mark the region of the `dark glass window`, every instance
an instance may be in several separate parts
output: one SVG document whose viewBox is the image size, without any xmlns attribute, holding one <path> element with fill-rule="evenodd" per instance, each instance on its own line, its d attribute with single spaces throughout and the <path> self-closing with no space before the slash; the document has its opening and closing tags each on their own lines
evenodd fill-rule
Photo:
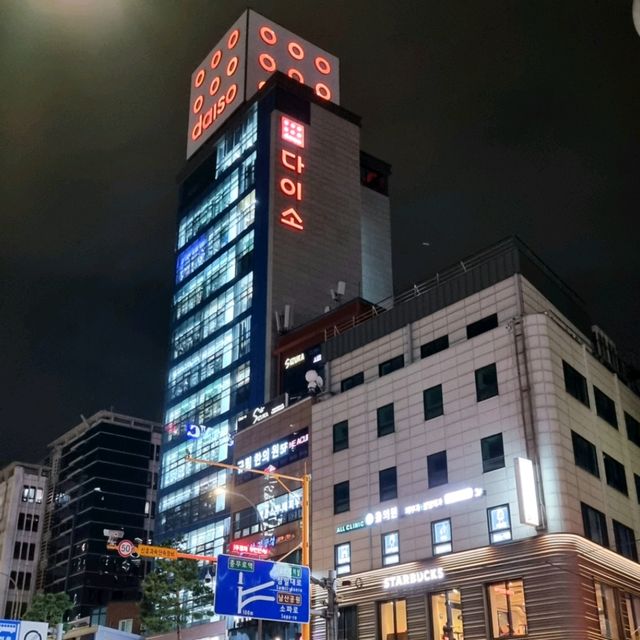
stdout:
<svg viewBox="0 0 640 640">
<path fill-rule="evenodd" d="M 379 488 L 380 502 L 397 498 L 397 476 L 396 467 L 392 467 L 379 471 Z"/>
<path fill-rule="evenodd" d="M 617 552 L 624 556 L 637 562 L 638 560 L 638 555 L 634 530 L 615 520 L 613 520 L 613 526 L 616 549 Z"/>
<path fill-rule="evenodd" d="M 575 464 L 579 467 L 587 471 L 597 477 L 599 477 L 599 469 L 596 448 L 593 444 L 572 430 L 572 439 Z"/>
<path fill-rule="evenodd" d="M 427 458 L 428 486 L 430 488 L 442 485 L 448 482 L 447 456 L 446 451 L 442 451 L 429 455 Z"/>
<path fill-rule="evenodd" d="M 349 481 L 343 481 L 345 482 L 338 483 L 334 485 L 334 514 L 342 513 L 350 510 L 350 496 Z"/>
<path fill-rule="evenodd" d="M 359 372 L 341 381 L 341 391 L 344 392 L 357 386 L 363 384 L 364 380 L 364 376 L 363 372 Z"/>
<path fill-rule="evenodd" d="M 443 404 L 442 385 L 438 385 L 423 391 L 424 414 L 425 420 L 428 420 L 443 415 Z"/>
<path fill-rule="evenodd" d="M 618 425 L 615 402 L 599 389 L 595 384 L 593 388 L 597 415 L 617 429 Z"/>
<path fill-rule="evenodd" d="M 469 339 L 498 327 L 498 319 L 495 313 L 491 315 L 474 322 L 467 325 L 466 330 L 468 340 Z"/>
<path fill-rule="evenodd" d="M 585 537 L 605 547 L 609 547 L 609 542 L 605 515 L 601 512 L 584 503 L 581 503 L 582 514 Z"/>
<path fill-rule="evenodd" d="M 394 412 L 394 406 L 392 402 L 377 409 L 377 429 L 378 437 L 382 437 L 395 431 Z"/>
<path fill-rule="evenodd" d="M 348 448 L 349 444 L 348 429 L 348 421 L 345 420 L 333 425 L 333 451 L 334 453 Z"/>
<path fill-rule="evenodd" d="M 634 478 L 638 503 L 640 504 L 640 476 L 636 474 L 634 474 Z"/>
<path fill-rule="evenodd" d="M 444 350 L 449 347 L 449 340 L 448 335 L 444 335 L 429 342 L 422 345 L 420 349 L 421 358 L 425 358 L 429 356 Z"/>
<path fill-rule="evenodd" d="M 492 397 L 498 395 L 498 386 L 496 366 L 495 364 L 490 364 L 475 371 L 475 377 L 477 400 L 478 402 Z"/>
<path fill-rule="evenodd" d="M 380 377 L 384 376 L 404 367 L 404 355 L 400 355 L 391 359 L 379 364 L 379 375 Z"/>
<path fill-rule="evenodd" d="M 565 390 L 572 396 L 588 407 L 590 406 L 589 401 L 587 384 L 585 377 L 563 360 L 563 369 L 565 385 Z"/>
<path fill-rule="evenodd" d="M 607 484 L 624 494 L 628 496 L 628 491 L 625 470 L 622 464 L 607 454 L 603 453 L 605 472 Z"/>
<path fill-rule="evenodd" d="M 357 609 L 357 605 L 339 607 L 338 630 L 338 636 L 337 640 L 358 640 L 358 630 Z"/>
<path fill-rule="evenodd" d="M 640 446 L 640 422 L 627 413 L 625 411 L 624 415 L 627 432 L 627 436 L 630 441 L 639 446 Z"/>
<path fill-rule="evenodd" d="M 503 440 L 502 433 L 498 433 L 488 437 L 481 439 L 481 448 L 483 467 L 483 473 L 485 473 L 505 467 Z"/>
</svg>

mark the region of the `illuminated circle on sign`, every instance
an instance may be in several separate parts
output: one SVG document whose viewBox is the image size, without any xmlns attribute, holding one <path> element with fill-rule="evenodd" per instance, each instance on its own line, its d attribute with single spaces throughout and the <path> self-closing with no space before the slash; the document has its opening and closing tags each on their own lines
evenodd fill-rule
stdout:
<svg viewBox="0 0 640 640">
<path fill-rule="evenodd" d="M 276 44 L 277 40 L 277 37 L 275 33 L 269 26 L 264 26 L 259 29 L 259 34 L 262 40 L 267 44 L 272 46 Z"/>
<path fill-rule="evenodd" d="M 317 83 L 315 87 L 315 93 L 321 98 L 327 100 L 331 100 L 331 93 L 329 89 L 325 84 L 321 83 Z"/>
<path fill-rule="evenodd" d="M 233 57 L 229 62 L 227 65 L 227 69 L 226 70 L 227 76 L 230 76 L 234 74 L 237 68 L 238 64 L 238 59 L 237 57 Z"/>
<path fill-rule="evenodd" d="M 270 72 L 274 72 L 276 69 L 276 65 L 275 61 L 271 55 L 265 53 L 261 53 L 259 57 L 259 64 L 265 71 Z"/>
<path fill-rule="evenodd" d="M 262 80 L 260 82 L 259 80 L 257 87 L 259 91 L 266 83 L 266 81 Z"/>
<path fill-rule="evenodd" d="M 220 50 L 216 50 L 213 55 L 210 63 L 211 69 L 216 69 L 220 62 L 222 58 L 222 51 Z"/>
<path fill-rule="evenodd" d="M 237 94 L 237 86 L 238 85 L 234 84 L 227 90 L 225 97 L 226 103 L 229 104 L 234 100 Z"/>
<path fill-rule="evenodd" d="M 290 42 L 287 48 L 289 53 L 294 59 L 298 60 L 302 60 L 304 57 L 304 51 L 302 47 L 298 43 L 294 42 Z"/>
<path fill-rule="evenodd" d="M 321 56 L 317 56 L 314 61 L 315 66 L 318 71 L 323 74 L 326 75 L 330 74 L 331 70 L 331 66 L 329 62 L 325 58 Z"/>
<path fill-rule="evenodd" d="M 304 84 L 304 78 L 302 74 L 297 69 L 291 68 L 287 73 L 288 76 L 293 79 L 296 80 L 302 84 Z"/>
<path fill-rule="evenodd" d="M 202 95 L 199 95 L 194 102 L 193 109 L 193 113 L 198 113 L 201 109 L 204 102 L 204 99 Z"/>
<path fill-rule="evenodd" d="M 209 90 L 210 95 L 214 96 L 217 92 L 220 86 L 221 81 L 219 76 L 216 76 L 213 80 L 210 85 Z"/>
<path fill-rule="evenodd" d="M 206 74 L 206 72 L 202 69 L 200 69 L 196 75 L 195 82 L 195 87 L 200 87 L 204 81 Z"/>
<path fill-rule="evenodd" d="M 230 35 L 228 39 L 227 46 L 228 49 L 233 49 L 236 45 L 239 39 L 240 33 L 238 29 L 235 29 Z"/>
<path fill-rule="evenodd" d="M 302 186 L 300 182 L 295 182 L 289 178 L 282 178 L 280 181 L 280 188 L 283 193 L 288 196 L 295 197 L 299 202 L 302 198 Z"/>
</svg>

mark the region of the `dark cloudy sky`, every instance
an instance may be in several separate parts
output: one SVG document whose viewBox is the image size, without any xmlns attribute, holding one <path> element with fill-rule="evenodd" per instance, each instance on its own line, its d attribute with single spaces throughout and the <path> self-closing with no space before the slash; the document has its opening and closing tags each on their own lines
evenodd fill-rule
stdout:
<svg viewBox="0 0 640 640">
<path fill-rule="evenodd" d="M 280 0 L 253 2 L 251 7 L 341 58 L 341 104 L 363 117 L 363 148 L 393 164 L 392 200 L 396 287 L 401 288 L 507 235 L 517 233 L 585 299 L 591 314 L 623 346 L 640 348 L 640 264 L 638 222 L 640 194 L 640 38 L 633 29 L 630 0 Z M 160 420 L 166 362 L 176 203 L 175 177 L 184 160 L 190 73 L 247 5 L 235 0 L 0 0 L 0 127 L 2 231 L 0 235 L 1 338 L 0 461 L 37 460 L 52 439 L 102 407 Z"/>
</svg>

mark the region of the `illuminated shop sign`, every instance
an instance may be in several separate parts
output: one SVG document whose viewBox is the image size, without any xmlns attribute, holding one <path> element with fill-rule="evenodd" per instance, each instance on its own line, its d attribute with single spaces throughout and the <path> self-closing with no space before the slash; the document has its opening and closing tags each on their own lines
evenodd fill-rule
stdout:
<svg viewBox="0 0 640 640">
<path fill-rule="evenodd" d="M 304 125 L 286 116 L 281 116 L 280 123 L 280 136 L 283 143 L 287 142 L 290 148 L 283 146 L 280 150 L 280 164 L 281 174 L 278 179 L 278 187 L 282 195 L 286 198 L 285 203 L 280 212 L 280 223 L 294 230 L 304 230 L 304 224 L 301 214 L 301 205 L 303 198 L 303 187 L 302 178 L 305 166 L 303 155 L 303 150 L 305 146 L 305 129 Z"/>
<path fill-rule="evenodd" d="M 262 557 L 266 557 L 270 554 L 270 550 L 257 544 L 251 544 L 236 542 L 232 542 L 230 545 L 229 553 L 234 554 L 248 554 Z"/>
<path fill-rule="evenodd" d="M 288 394 L 284 394 L 267 403 L 259 406 L 254 409 L 247 415 L 242 416 L 238 418 L 237 427 L 239 431 L 248 427 L 256 424 L 284 410 L 288 405 Z"/>
<path fill-rule="evenodd" d="M 428 511 L 447 505 L 450 505 L 480 497 L 484 495 L 484 490 L 480 488 L 465 488 L 460 490 L 449 492 L 438 498 L 419 503 L 405 507 L 402 513 L 406 516 Z M 346 533 L 358 529 L 382 523 L 386 521 L 396 520 L 399 516 L 398 508 L 396 506 L 368 513 L 364 517 L 364 519 L 341 525 L 336 528 L 336 533 Z"/>
<path fill-rule="evenodd" d="M 383 588 L 386 589 L 397 587 L 415 585 L 445 579 L 445 573 L 443 569 L 439 567 L 438 568 L 426 569 L 422 571 L 396 575 L 385 578 L 383 582 Z"/>
<path fill-rule="evenodd" d="M 244 101 L 252 97 L 275 71 L 280 71 L 296 81 L 311 87 L 316 95 L 324 100 L 339 103 L 339 59 L 253 11 L 249 10 L 241 15 L 193 72 L 191 79 L 190 106 L 187 145 L 187 159 L 191 156 L 227 119 Z"/>
<path fill-rule="evenodd" d="M 306 428 L 273 442 L 239 459 L 236 464 L 242 470 L 252 469 L 263 470 L 272 465 L 276 468 L 284 466 L 290 463 L 308 456 L 309 430 Z M 247 474 L 240 471 L 237 477 L 237 482 L 242 482 L 254 478 L 255 474 Z"/>
<path fill-rule="evenodd" d="M 285 359 L 284 364 L 285 369 L 289 369 L 300 364 L 304 363 L 306 359 L 304 353 L 301 353 L 294 356 L 288 357 Z"/>
<path fill-rule="evenodd" d="M 533 464 L 531 460 L 519 457 L 515 459 L 515 467 L 518 495 L 520 518 L 521 523 L 533 526 L 540 526 L 540 516 L 538 506 L 538 497 Z"/>
<path fill-rule="evenodd" d="M 187 438 L 192 439 L 196 439 L 202 436 L 206 432 L 207 428 L 205 425 L 187 424 L 185 430 Z"/>
</svg>

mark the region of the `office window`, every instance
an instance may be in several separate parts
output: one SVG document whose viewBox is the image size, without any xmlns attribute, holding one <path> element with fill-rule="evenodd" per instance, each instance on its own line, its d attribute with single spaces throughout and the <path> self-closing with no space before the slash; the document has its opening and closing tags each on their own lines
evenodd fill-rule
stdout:
<svg viewBox="0 0 640 640">
<path fill-rule="evenodd" d="M 505 465 L 503 441 L 502 433 L 498 433 L 481 439 L 481 448 L 483 468 L 483 474 L 497 469 L 503 468 Z"/>
<path fill-rule="evenodd" d="M 392 467 L 379 471 L 379 493 L 381 502 L 397 498 L 397 474 L 396 467 Z"/>
<path fill-rule="evenodd" d="M 428 420 L 443 415 L 443 404 L 442 385 L 438 385 L 423 391 L 424 414 L 425 420 Z"/>
<path fill-rule="evenodd" d="M 636 445 L 640 446 L 640 422 L 634 418 L 629 414 L 625 412 L 624 415 L 628 439 Z"/>
<path fill-rule="evenodd" d="M 616 551 L 622 555 L 637 562 L 638 560 L 638 555 L 634 530 L 615 520 L 613 520 L 614 540 L 615 538 Z"/>
<path fill-rule="evenodd" d="M 39 527 L 39 515 L 35 514 L 23 513 L 19 513 L 17 526 L 18 530 L 29 532 L 37 532 Z"/>
<path fill-rule="evenodd" d="M 575 464 L 579 467 L 587 471 L 597 477 L 599 477 L 599 468 L 596 447 L 587 440 L 572 430 L 572 440 Z"/>
<path fill-rule="evenodd" d="M 378 438 L 394 432 L 395 431 L 394 414 L 394 406 L 392 402 L 377 409 L 377 428 Z"/>
<path fill-rule="evenodd" d="M 492 637 L 493 639 L 506 638 L 517 638 L 526 636 L 528 632 L 524 587 L 522 579 L 489 584 L 488 589 Z"/>
<path fill-rule="evenodd" d="M 488 522 L 490 542 L 492 544 L 512 540 L 512 535 L 510 517 L 510 510 L 508 504 L 498 506 L 487 509 Z"/>
<path fill-rule="evenodd" d="M 118 630 L 123 631 L 129 633 L 133 633 L 133 618 L 123 619 L 119 620 L 118 625 Z"/>
<path fill-rule="evenodd" d="M 382 562 L 383 566 L 399 563 L 400 560 L 399 555 L 399 531 L 394 531 L 388 533 L 382 534 L 381 538 L 382 544 Z"/>
<path fill-rule="evenodd" d="M 14 545 L 14 551 L 13 558 L 15 559 L 26 560 L 30 561 L 34 560 L 35 550 L 35 544 L 31 543 L 16 541 Z"/>
<path fill-rule="evenodd" d="M 448 478 L 447 457 L 446 450 L 429 455 L 427 459 L 428 487 L 431 488 L 439 486 L 448 483 Z"/>
<path fill-rule="evenodd" d="M 640 476 L 636 474 L 634 474 L 634 478 L 636 491 L 636 495 L 638 503 L 640 504 Z"/>
<path fill-rule="evenodd" d="M 379 603 L 379 618 L 380 640 L 407 640 L 408 634 L 406 600 L 402 599 L 384 602 Z"/>
<path fill-rule="evenodd" d="M 337 514 L 349 511 L 350 507 L 350 498 L 349 481 L 343 481 L 345 482 L 338 483 L 334 485 L 334 514 Z"/>
<path fill-rule="evenodd" d="M 379 364 L 379 375 L 380 377 L 384 376 L 404 367 L 404 355 L 400 355 L 391 359 Z"/>
<path fill-rule="evenodd" d="M 590 406 L 589 401 L 587 383 L 585 377 L 563 360 L 563 369 L 566 392 L 588 407 Z"/>
<path fill-rule="evenodd" d="M 498 326 L 498 318 L 496 313 L 474 322 L 467 325 L 466 330 L 467 338 L 469 339 L 488 331 L 492 330 Z"/>
<path fill-rule="evenodd" d="M 594 581 L 595 594 L 601 634 L 603 639 L 612 640 L 618 640 L 620 636 L 618 628 L 616 599 L 614 589 L 610 586 Z"/>
<path fill-rule="evenodd" d="M 594 385 L 593 389 L 594 393 L 595 403 L 597 415 L 607 422 L 609 424 L 617 429 L 618 427 L 618 423 L 615 402 L 597 387 Z"/>
<path fill-rule="evenodd" d="M 444 335 L 429 342 L 421 345 L 420 352 L 421 358 L 425 358 L 429 356 L 444 350 L 449 347 L 449 340 L 448 335 Z"/>
<path fill-rule="evenodd" d="M 333 425 L 333 451 L 334 453 L 348 448 L 349 444 L 348 429 L 348 421 L 345 420 Z"/>
<path fill-rule="evenodd" d="M 475 371 L 475 377 L 477 401 L 479 402 L 498 395 L 498 387 L 496 365 L 494 364 L 490 364 Z"/>
<path fill-rule="evenodd" d="M 9 588 L 12 589 L 16 588 L 19 590 L 29 590 L 31 586 L 31 580 L 32 574 L 29 572 L 17 571 L 11 571 L 11 577 L 12 581 L 9 582 Z"/>
<path fill-rule="evenodd" d="M 622 464 L 607 454 L 603 453 L 605 472 L 607 484 L 625 495 L 628 495 L 628 491 L 625 470 Z"/>
<path fill-rule="evenodd" d="M 464 640 L 464 633 L 462 617 L 461 600 L 461 595 L 459 589 L 452 589 L 443 592 L 431 595 L 431 614 L 433 637 L 436 640 L 453 638 L 456 640 Z"/>
<path fill-rule="evenodd" d="M 334 546 L 334 556 L 336 572 L 339 576 L 351 572 L 351 555 L 350 542 L 339 544 Z"/>
<path fill-rule="evenodd" d="M 432 549 L 432 555 L 437 555 L 452 552 L 452 535 L 451 520 L 449 518 L 437 521 L 431 523 Z"/>
<path fill-rule="evenodd" d="M 344 392 L 357 386 L 363 384 L 364 380 L 364 376 L 363 372 L 359 372 L 341 381 L 341 391 Z"/>
<path fill-rule="evenodd" d="M 601 512 L 584 503 L 581 503 L 582 514 L 585 537 L 605 547 L 609 547 L 609 542 L 605 515 Z"/>
<path fill-rule="evenodd" d="M 358 630 L 357 605 L 339 607 L 338 628 L 338 636 L 337 640 L 358 640 Z"/>
</svg>

